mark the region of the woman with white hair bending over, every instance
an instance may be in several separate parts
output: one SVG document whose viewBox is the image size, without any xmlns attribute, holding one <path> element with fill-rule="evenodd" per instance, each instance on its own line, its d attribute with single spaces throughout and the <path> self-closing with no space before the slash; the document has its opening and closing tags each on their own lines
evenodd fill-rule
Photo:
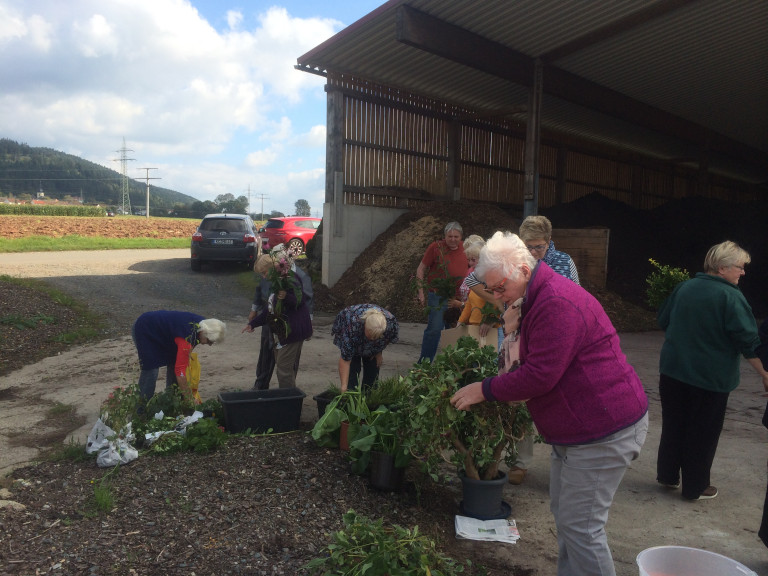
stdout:
<svg viewBox="0 0 768 576">
<path fill-rule="evenodd" d="M 139 392 L 144 401 L 151 399 L 155 392 L 160 366 L 166 366 L 166 389 L 175 383 L 185 397 L 193 394 L 187 385 L 186 372 L 190 362 L 190 353 L 197 344 L 211 345 L 224 339 L 226 331 L 226 323 L 216 319 L 206 319 L 202 316 L 190 312 L 162 310 L 147 312 L 139 316 L 132 328 L 132 336 L 138 352 L 141 371 L 139 379 Z"/>
<path fill-rule="evenodd" d="M 362 386 L 364 390 L 371 388 L 378 377 L 383 360 L 383 350 L 390 344 L 398 341 L 399 326 L 394 316 L 388 311 L 374 304 L 358 304 L 346 308 L 339 312 L 332 327 L 331 333 L 334 337 L 334 344 L 340 349 L 339 370 L 341 392 L 357 388 L 361 371 L 363 372 Z"/>
<path fill-rule="evenodd" d="M 638 457 L 648 429 L 647 400 L 641 381 L 621 350 L 618 335 L 602 307 L 593 296 L 574 282 L 556 273 L 542 260 L 537 261 L 519 237 L 510 233 L 496 232 L 481 253 L 476 272 L 496 298 L 510 305 L 522 300 L 519 355 L 520 365 L 516 370 L 467 385 L 456 392 L 450 401 L 457 409 L 466 410 L 483 401 L 525 401 L 538 431 L 551 447 L 550 489 L 551 509 L 557 526 L 558 554 L 558 575 L 616 575 L 604 527 L 614 495 L 630 462 Z"/>
</svg>

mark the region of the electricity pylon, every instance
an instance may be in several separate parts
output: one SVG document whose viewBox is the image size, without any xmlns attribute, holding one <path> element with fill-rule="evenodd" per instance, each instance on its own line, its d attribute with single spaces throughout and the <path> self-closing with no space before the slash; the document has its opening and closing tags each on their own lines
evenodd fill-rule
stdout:
<svg viewBox="0 0 768 576">
<path fill-rule="evenodd" d="M 121 163 L 121 170 L 122 174 L 121 181 L 121 185 L 122 197 L 121 202 L 123 214 L 132 214 L 129 192 L 129 179 L 127 173 L 127 161 L 135 159 L 127 158 L 127 152 L 133 152 L 133 150 L 126 148 L 125 139 L 123 136 L 123 145 L 121 149 L 116 151 L 121 154 L 119 159 Z"/>
</svg>

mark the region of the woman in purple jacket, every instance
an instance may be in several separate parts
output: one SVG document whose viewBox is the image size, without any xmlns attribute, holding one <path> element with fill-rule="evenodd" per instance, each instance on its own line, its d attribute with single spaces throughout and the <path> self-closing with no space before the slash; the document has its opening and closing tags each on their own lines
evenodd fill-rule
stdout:
<svg viewBox="0 0 768 576">
<path fill-rule="evenodd" d="M 524 243 L 514 234 L 497 232 L 488 242 L 481 253 L 476 273 L 496 297 L 508 305 L 523 297 L 521 309 L 520 366 L 517 370 L 468 385 L 456 392 L 451 401 L 458 409 L 467 410 L 474 404 L 485 401 L 525 401 L 540 435 L 552 446 L 550 480 L 551 510 L 558 527 L 558 575 L 615 575 L 615 569 L 604 529 L 613 497 L 630 462 L 638 457 L 648 429 L 647 399 L 641 382 L 620 348 L 618 335 L 602 307 L 592 295 L 572 281 L 556 273 L 543 261 L 536 261 Z"/>
<path fill-rule="evenodd" d="M 252 318 L 242 332 L 253 332 L 254 328 L 266 325 L 277 301 L 282 299 L 282 314 L 288 326 L 288 334 L 280 340 L 273 331 L 275 342 L 275 364 L 279 388 L 290 388 L 296 386 L 296 369 L 304 341 L 312 336 L 313 331 L 310 313 L 307 303 L 311 297 L 299 276 L 291 273 L 290 279 L 297 288 L 296 292 L 302 294 L 298 300 L 294 290 L 283 290 L 269 295 L 268 303 L 259 314 Z M 264 278 L 268 278 L 270 271 L 275 265 L 271 255 L 262 255 L 255 264 L 254 270 Z"/>
</svg>

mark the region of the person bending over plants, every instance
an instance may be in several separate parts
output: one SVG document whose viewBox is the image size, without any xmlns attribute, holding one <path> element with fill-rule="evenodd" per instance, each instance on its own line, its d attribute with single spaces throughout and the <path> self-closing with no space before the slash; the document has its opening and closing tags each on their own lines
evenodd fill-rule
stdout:
<svg viewBox="0 0 768 576">
<path fill-rule="evenodd" d="M 359 304 L 345 308 L 337 315 L 331 330 L 335 344 L 340 350 L 339 369 L 341 392 L 357 388 L 361 371 L 363 375 L 362 386 L 364 391 L 370 389 L 378 378 L 380 368 L 383 361 L 383 351 L 389 344 L 398 342 L 399 326 L 397 320 L 389 311 L 373 304 Z"/>
<path fill-rule="evenodd" d="M 175 383 L 185 397 L 191 396 L 192 392 L 187 383 L 187 369 L 190 363 L 190 352 L 199 344 L 211 345 L 224 339 L 226 332 L 226 324 L 218 319 L 206 319 L 202 316 L 190 312 L 162 310 L 147 312 L 139 316 L 132 328 L 132 337 L 138 353 L 141 370 L 139 381 L 139 393 L 144 404 L 154 395 L 160 367 L 166 366 L 166 389 Z"/>
</svg>

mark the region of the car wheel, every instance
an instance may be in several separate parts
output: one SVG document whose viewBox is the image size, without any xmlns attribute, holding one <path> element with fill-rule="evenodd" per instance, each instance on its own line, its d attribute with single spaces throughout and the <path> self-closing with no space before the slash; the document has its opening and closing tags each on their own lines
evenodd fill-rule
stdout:
<svg viewBox="0 0 768 576">
<path fill-rule="evenodd" d="M 198 259 L 191 259 L 190 262 L 192 271 L 196 271 L 197 272 L 201 271 L 202 263 L 203 262 Z"/>
<path fill-rule="evenodd" d="M 290 241 L 287 248 L 295 250 L 297 254 L 302 254 L 304 250 L 304 244 L 300 239 L 296 238 Z"/>
</svg>

